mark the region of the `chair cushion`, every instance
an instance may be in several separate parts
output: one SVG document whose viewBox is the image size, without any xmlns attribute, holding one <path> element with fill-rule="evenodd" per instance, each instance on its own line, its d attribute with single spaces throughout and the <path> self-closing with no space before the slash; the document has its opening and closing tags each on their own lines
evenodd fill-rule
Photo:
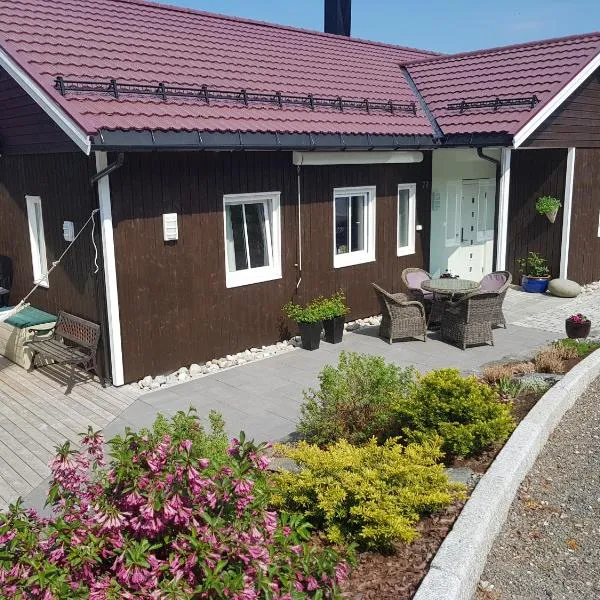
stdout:
<svg viewBox="0 0 600 600">
<path fill-rule="evenodd" d="M 580 285 L 574 281 L 558 278 L 550 281 L 548 287 L 548 292 L 552 295 L 559 297 L 569 298 L 578 296 L 583 291 Z"/>
<path fill-rule="evenodd" d="M 417 289 L 421 288 L 421 283 L 429 279 L 429 275 L 424 271 L 414 271 L 406 274 L 406 279 L 410 288 L 414 288 Z"/>
<path fill-rule="evenodd" d="M 485 292 L 491 292 L 498 291 L 506 282 L 506 278 L 505 274 L 501 273 L 490 273 L 482 278 L 480 284 L 480 291 Z"/>
</svg>

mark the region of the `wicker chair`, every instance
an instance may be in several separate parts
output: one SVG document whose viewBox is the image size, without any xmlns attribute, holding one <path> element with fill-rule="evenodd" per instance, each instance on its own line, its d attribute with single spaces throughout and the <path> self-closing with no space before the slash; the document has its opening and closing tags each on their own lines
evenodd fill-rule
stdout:
<svg viewBox="0 0 600 600">
<path fill-rule="evenodd" d="M 506 329 L 506 322 L 502 307 L 508 289 L 511 283 L 512 279 L 511 273 L 507 271 L 495 271 L 483 277 L 480 282 L 480 291 L 485 292 L 498 292 L 498 297 L 497 304 L 492 314 L 492 326 L 497 327 L 501 325 Z"/>
<path fill-rule="evenodd" d="M 425 291 L 421 287 L 421 283 L 426 280 L 431 279 L 431 275 L 425 270 L 418 268 L 405 268 L 401 274 L 401 279 L 407 290 L 407 294 L 411 300 L 417 301 L 423 304 L 426 310 L 427 315 L 429 315 L 433 300 L 433 293 Z"/>
<path fill-rule="evenodd" d="M 390 294 L 377 285 L 373 284 L 380 306 L 382 315 L 379 336 L 388 340 L 390 344 L 395 339 L 414 337 L 419 338 L 423 337 L 424 343 L 427 339 L 426 335 L 427 331 L 425 309 L 420 302 L 412 300 L 404 293 Z"/>
<path fill-rule="evenodd" d="M 447 304 L 442 315 L 441 326 L 441 339 L 459 345 L 464 351 L 468 345 L 483 344 L 489 342 L 494 345 L 492 330 L 493 321 L 498 302 L 498 292 L 483 292 L 479 291 L 467 295 L 456 302 Z"/>
</svg>

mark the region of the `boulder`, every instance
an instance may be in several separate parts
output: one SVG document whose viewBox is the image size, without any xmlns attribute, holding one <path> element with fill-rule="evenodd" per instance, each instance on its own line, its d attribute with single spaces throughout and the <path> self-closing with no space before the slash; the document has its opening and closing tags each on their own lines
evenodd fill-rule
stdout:
<svg viewBox="0 0 600 600">
<path fill-rule="evenodd" d="M 570 298 L 578 296 L 583 291 L 580 285 L 574 281 L 558 278 L 560 279 L 554 279 L 549 282 L 548 291 L 551 295 L 566 298 Z"/>
</svg>

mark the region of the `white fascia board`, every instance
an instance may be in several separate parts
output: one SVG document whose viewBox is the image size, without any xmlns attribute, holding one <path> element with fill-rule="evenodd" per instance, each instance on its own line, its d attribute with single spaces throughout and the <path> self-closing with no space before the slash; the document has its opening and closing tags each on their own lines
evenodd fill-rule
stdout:
<svg viewBox="0 0 600 600">
<path fill-rule="evenodd" d="M 418 151 L 349 151 L 338 152 L 332 151 L 293 152 L 293 165 L 344 165 L 377 164 L 418 163 L 423 162 L 423 153 Z"/>
<path fill-rule="evenodd" d="M 0 48 L 0 65 L 52 120 L 86 155 L 90 155 L 91 143 L 89 136 L 67 115 L 65 111 L 48 96 L 39 86 L 5 51 Z"/>
<path fill-rule="evenodd" d="M 569 147 L 567 157 L 566 178 L 563 208 L 563 218 L 561 248 L 560 273 L 560 277 L 564 279 L 568 279 L 568 270 L 571 226 L 572 204 L 576 150 L 574 147 Z"/>
<path fill-rule="evenodd" d="M 102 235 L 103 257 L 106 297 L 108 320 L 108 328 L 111 362 L 112 381 L 115 386 L 124 385 L 124 376 L 121 331 L 116 268 L 110 185 L 109 175 L 97 180 L 101 229 Z M 96 152 L 96 171 L 100 172 L 107 167 L 107 154 L 103 152 Z"/>
<path fill-rule="evenodd" d="M 514 148 L 519 148 L 538 127 L 551 116 L 553 112 L 559 108 L 577 88 L 585 82 L 600 66 L 600 51 L 575 77 L 552 98 L 548 102 L 541 110 L 517 132 L 514 137 Z"/>
</svg>

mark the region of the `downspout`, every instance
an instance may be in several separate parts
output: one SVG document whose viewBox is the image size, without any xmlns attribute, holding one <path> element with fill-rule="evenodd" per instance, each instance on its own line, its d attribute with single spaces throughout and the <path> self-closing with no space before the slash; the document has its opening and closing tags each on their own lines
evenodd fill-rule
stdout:
<svg viewBox="0 0 600 600">
<path fill-rule="evenodd" d="M 101 328 L 104 370 L 103 377 L 103 386 L 112 385 L 112 372 L 111 377 L 107 377 L 107 373 L 111 371 L 111 361 L 109 353 L 109 344 L 107 304 L 107 298 L 104 274 L 104 252 L 99 252 L 99 261 L 101 273 L 96 282 L 96 289 L 97 301 L 100 318 L 100 326 Z M 125 157 L 124 153 L 119 153 L 115 162 L 110 164 L 104 169 L 94 175 L 90 179 L 90 183 L 93 189 L 99 180 L 111 174 L 121 167 L 124 163 Z M 102 237 L 102 227 L 98 226 L 98 236 Z"/>
<path fill-rule="evenodd" d="M 301 214 L 301 166 L 297 164 L 297 197 L 298 219 L 298 261 L 296 265 L 298 272 L 298 277 L 296 286 L 296 290 L 298 290 L 302 280 L 302 232 L 301 225 L 302 227 Z"/>
<path fill-rule="evenodd" d="M 501 167 L 501 160 L 495 158 L 491 156 L 484 154 L 481 147 L 477 147 L 476 150 L 478 156 L 482 159 L 493 163 L 496 168 L 496 175 L 495 179 L 496 183 L 495 190 L 495 200 L 494 223 L 494 235 L 495 237 L 493 247 L 493 267 L 496 271 L 497 259 L 497 244 L 498 232 L 499 210 L 500 189 Z"/>
</svg>

